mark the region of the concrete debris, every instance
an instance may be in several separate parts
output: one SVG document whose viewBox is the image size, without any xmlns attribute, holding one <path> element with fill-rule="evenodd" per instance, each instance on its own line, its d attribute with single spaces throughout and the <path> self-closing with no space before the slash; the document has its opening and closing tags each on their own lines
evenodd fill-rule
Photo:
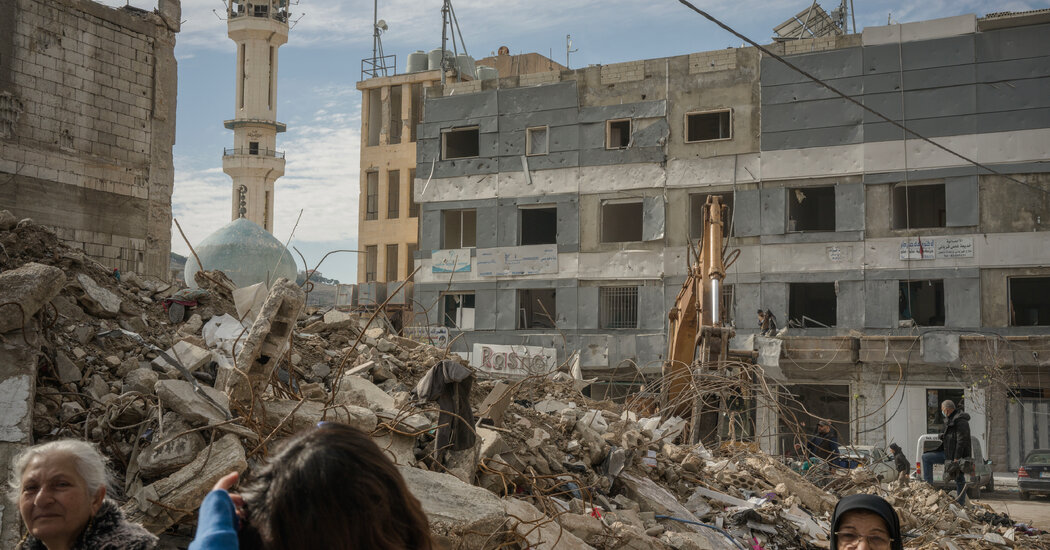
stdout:
<svg viewBox="0 0 1050 550">
<path fill-rule="evenodd" d="M 473 371 L 445 349 L 394 333 L 390 319 L 364 312 L 304 308 L 304 291 L 285 279 L 270 288 L 235 289 L 222 272 L 210 272 L 198 282 L 208 290 L 177 324 L 170 321 L 162 303 L 181 289 L 162 281 L 125 272 L 122 277 L 60 243 L 53 233 L 30 222 L 9 233 L 9 219 L 0 213 L 0 303 L 16 301 L 40 330 L 32 344 L 19 336 L 0 340 L 0 369 L 22 364 L 19 375 L 0 379 L 0 441 L 20 445 L 63 437 L 80 437 L 103 443 L 131 519 L 172 540 L 187 540 L 195 530 L 191 513 L 218 478 L 232 470 L 243 470 L 288 435 L 323 421 L 348 423 L 371 435 L 396 463 L 430 519 L 439 547 L 484 548 L 726 550 L 732 548 L 827 548 L 831 508 L 842 495 L 863 492 L 882 494 L 899 510 L 909 549 L 1050 548 L 1050 538 L 976 505 L 958 506 L 950 496 L 920 483 L 881 483 L 864 468 L 823 479 L 812 470 L 798 474 L 784 458 L 766 455 L 738 442 L 718 448 L 685 444 L 685 419 L 584 397 L 578 355 L 571 352 L 566 371 L 522 381 L 480 380 L 457 390 L 456 408 L 478 420 L 464 427 L 475 436 L 441 456 L 437 452 L 443 408 L 411 394 L 434 368 L 455 364 L 469 380 Z M 0 332 L 22 328 L 0 309 Z M 186 369 L 184 373 L 161 357 L 163 349 Z"/>
</svg>

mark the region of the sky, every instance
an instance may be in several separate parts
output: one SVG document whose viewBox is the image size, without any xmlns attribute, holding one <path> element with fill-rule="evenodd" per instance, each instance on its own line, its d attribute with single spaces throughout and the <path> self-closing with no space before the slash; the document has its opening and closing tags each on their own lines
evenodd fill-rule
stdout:
<svg viewBox="0 0 1050 550">
<path fill-rule="evenodd" d="M 293 25 L 288 43 L 279 49 L 277 119 L 287 124 L 288 132 L 278 135 L 278 149 L 286 152 L 286 172 L 275 184 L 275 237 L 300 251 L 311 269 L 331 250 L 357 248 L 361 96 L 355 85 L 361 78 L 361 60 L 372 56 L 373 3 L 366 0 L 300 0 L 291 8 Z M 513 53 L 539 52 L 565 65 L 566 35 L 572 35 L 571 68 L 677 55 L 740 46 L 741 41 L 674 0 L 452 0 L 468 53 L 480 60 L 506 44 Z M 182 30 L 177 36 L 178 85 L 173 212 L 190 242 L 196 244 L 229 221 L 232 182 L 222 171 L 222 151 L 233 144 L 233 133 L 222 126 L 234 114 L 235 46 L 226 34 L 224 0 L 182 0 Z M 852 0 L 857 29 L 959 15 L 1049 8 L 1050 0 L 1002 0 L 994 3 L 971 0 Z M 382 37 L 384 53 L 397 55 L 397 70 L 403 71 L 408 53 L 440 47 L 442 0 L 378 0 L 378 15 L 389 27 Z M 773 28 L 810 5 L 806 0 L 697 0 L 693 3 L 757 42 L 769 44 Z M 326 277 L 356 282 L 356 254 L 339 253 L 330 255 L 318 268 Z M 157 0 L 101 0 L 102 4 L 155 9 Z M 172 251 L 187 256 L 189 249 L 173 224 Z M 831 12 L 838 2 L 823 0 L 822 7 Z"/>
</svg>

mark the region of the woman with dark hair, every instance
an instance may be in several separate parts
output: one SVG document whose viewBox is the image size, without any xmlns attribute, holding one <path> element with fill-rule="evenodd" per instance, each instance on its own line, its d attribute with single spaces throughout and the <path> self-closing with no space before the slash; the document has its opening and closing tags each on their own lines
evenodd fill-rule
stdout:
<svg viewBox="0 0 1050 550">
<path fill-rule="evenodd" d="M 231 550 L 235 549 L 270 550 L 312 549 L 353 550 L 432 550 L 428 521 L 419 502 L 409 491 L 397 468 L 365 433 L 346 425 L 323 422 L 317 428 L 294 435 L 257 469 L 238 495 L 227 492 L 237 482 L 237 474 L 233 473 L 220 480 L 202 503 L 196 537 L 189 550 Z"/>
<path fill-rule="evenodd" d="M 833 517 L 830 540 L 831 550 L 903 550 L 902 535 L 898 516 L 892 505 L 877 495 L 857 494 L 842 498 L 836 506 Z"/>
</svg>

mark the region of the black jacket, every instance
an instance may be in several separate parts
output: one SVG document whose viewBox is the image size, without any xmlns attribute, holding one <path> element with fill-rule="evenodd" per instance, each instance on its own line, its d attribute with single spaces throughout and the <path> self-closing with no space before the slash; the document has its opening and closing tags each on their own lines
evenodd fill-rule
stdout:
<svg viewBox="0 0 1050 550">
<path fill-rule="evenodd" d="M 820 459 L 828 461 L 839 459 L 838 446 L 838 432 L 832 427 L 827 434 L 820 434 L 819 432 L 813 435 L 806 445 L 810 454 Z"/>
<path fill-rule="evenodd" d="M 908 460 L 902 452 L 896 452 L 894 455 L 894 460 L 897 472 L 904 472 L 909 471 L 910 467 Z"/>
<path fill-rule="evenodd" d="M 969 423 L 970 416 L 956 408 L 947 419 L 945 429 L 941 436 L 941 446 L 938 450 L 944 451 L 946 461 L 968 458 L 972 458 L 971 439 Z"/>
</svg>

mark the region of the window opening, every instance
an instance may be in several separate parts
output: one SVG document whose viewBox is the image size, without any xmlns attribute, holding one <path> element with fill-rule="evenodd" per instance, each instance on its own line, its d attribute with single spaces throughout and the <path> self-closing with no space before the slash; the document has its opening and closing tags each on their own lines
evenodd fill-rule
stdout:
<svg viewBox="0 0 1050 550">
<path fill-rule="evenodd" d="M 1050 277 L 1013 277 L 1008 279 L 1009 283 L 1009 301 L 1011 326 L 1050 326 Z"/>
<path fill-rule="evenodd" d="M 398 244 L 390 244 L 386 246 L 386 282 L 396 281 L 399 280 L 398 267 Z"/>
<path fill-rule="evenodd" d="M 638 328 L 638 287 L 633 285 L 628 287 L 600 287 L 599 292 L 600 301 L 599 306 L 600 329 L 621 329 Z"/>
<path fill-rule="evenodd" d="M 368 95 L 368 127 L 367 146 L 378 146 L 380 143 L 380 136 L 382 125 L 382 111 L 381 88 L 372 88 L 367 91 Z"/>
<path fill-rule="evenodd" d="M 397 144 L 401 143 L 402 127 L 402 88 L 400 85 L 390 86 L 389 101 L 389 111 L 390 115 L 389 122 L 389 144 Z"/>
<path fill-rule="evenodd" d="M 517 329 L 533 329 L 556 328 L 556 289 L 526 289 L 517 291 L 518 305 Z"/>
<path fill-rule="evenodd" d="M 259 153 L 259 142 L 251 141 L 253 142 L 249 142 L 249 154 L 252 155 L 258 155 Z"/>
<path fill-rule="evenodd" d="M 723 218 L 723 235 L 728 237 L 733 229 L 732 225 L 733 199 L 734 195 L 731 191 L 726 193 L 714 193 L 690 194 L 690 201 L 689 210 L 690 230 L 689 235 L 691 239 L 700 239 L 703 235 L 704 224 L 703 215 L 703 208 L 709 196 L 716 196 L 720 197 L 722 203 L 728 207 Z"/>
<path fill-rule="evenodd" d="M 540 126 L 526 129 L 526 154 L 531 156 L 536 155 L 544 155 L 548 154 L 549 145 L 548 138 L 548 126 Z"/>
<path fill-rule="evenodd" d="M 804 188 L 788 188 L 788 232 L 815 231 L 835 231 L 835 187 L 804 187 Z"/>
<path fill-rule="evenodd" d="M 474 330 L 475 308 L 475 295 L 472 293 L 460 293 L 458 294 L 444 294 L 442 301 L 442 326 L 464 330 Z"/>
<path fill-rule="evenodd" d="M 448 130 L 442 133 L 442 160 L 479 157 L 480 148 L 479 142 L 480 138 L 479 128 L 478 126 L 463 128 L 456 128 Z"/>
<path fill-rule="evenodd" d="M 631 127 L 632 123 L 631 119 L 622 119 L 618 120 L 611 120 L 607 122 L 606 135 L 606 149 L 620 149 L 627 148 L 630 144 L 632 131 Z"/>
<path fill-rule="evenodd" d="M 246 46 L 243 42 L 240 46 L 239 57 L 238 62 L 240 71 L 239 88 L 239 108 L 243 109 L 245 105 L 245 89 L 246 73 L 245 69 L 246 61 Z"/>
<path fill-rule="evenodd" d="M 442 248 L 446 249 L 467 248 L 476 246 L 476 210 L 449 210 L 444 212 L 444 227 L 443 244 Z"/>
<path fill-rule="evenodd" d="M 686 142 L 696 142 L 728 139 L 732 139 L 731 110 L 716 111 L 686 114 Z"/>
<path fill-rule="evenodd" d="M 378 220 L 378 177 L 379 175 L 377 171 L 370 171 L 366 173 L 366 211 L 365 220 Z"/>
<path fill-rule="evenodd" d="M 944 286 L 942 280 L 921 280 L 917 281 L 899 281 L 899 321 L 910 321 L 919 326 L 945 326 Z"/>
<path fill-rule="evenodd" d="M 946 227 L 946 200 L 944 184 L 922 185 L 908 185 L 900 184 L 893 187 L 893 229 Z"/>
<path fill-rule="evenodd" d="M 411 85 L 411 104 L 410 106 L 411 112 L 407 118 L 410 122 L 409 131 L 409 142 L 416 142 L 417 138 L 417 125 L 422 122 L 422 97 L 423 89 L 421 83 L 415 83 Z"/>
<path fill-rule="evenodd" d="M 602 204 L 601 221 L 601 242 L 605 243 L 628 242 L 642 241 L 643 231 L 643 205 L 642 201 L 622 202 L 615 202 L 609 201 Z"/>
<path fill-rule="evenodd" d="M 396 219 L 399 217 L 400 203 L 400 170 L 390 170 L 388 173 L 388 182 L 387 219 Z"/>
<path fill-rule="evenodd" d="M 519 245 L 556 244 L 557 240 L 557 207 L 545 207 L 543 208 L 520 208 Z"/>
<path fill-rule="evenodd" d="M 271 45 L 269 49 L 268 84 L 268 97 L 267 99 L 268 109 L 272 110 L 273 106 L 274 78 L 275 48 Z"/>
<path fill-rule="evenodd" d="M 837 317 L 837 300 L 835 283 L 790 283 L 789 288 L 789 304 L 788 308 L 789 320 L 789 326 L 805 328 L 810 327 L 835 327 Z"/>
<path fill-rule="evenodd" d="M 365 282 L 372 282 L 376 280 L 376 276 L 378 259 L 378 247 L 374 245 L 370 245 L 366 247 L 365 274 Z"/>
<path fill-rule="evenodd" d="M 270 202 L 271 192 L 267 190 L 264 193 L 264 198 L 263 221 L 264 221 L 263 228 L 269 230 L 270 230 L 270 211 L 271 207 Z"/>
<path fill-rule="evenodd" d="M 409 174 L 409 217 L 414 218 L 419 218 L 419 204 L 416 202 L 414 192 L 416 172 L 415 169 L 410 169 Z"/>
</svg>

